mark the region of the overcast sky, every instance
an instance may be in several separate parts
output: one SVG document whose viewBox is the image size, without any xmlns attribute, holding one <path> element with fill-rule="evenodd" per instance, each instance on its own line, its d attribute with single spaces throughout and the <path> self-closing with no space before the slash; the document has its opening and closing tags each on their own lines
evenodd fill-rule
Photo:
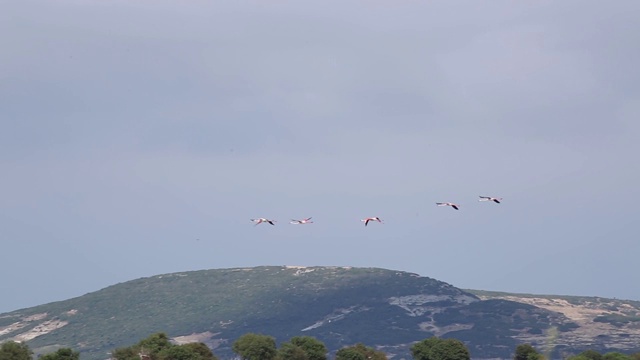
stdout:
<svg viewBox="0 0 640 360">
<path fill-rule="evenodd" d="M 0 0 L 0 293 L 0 313 L 66 299 L 140 277 L 180 271 L 265 265 L 331 265 L 386 268 L 417 273 L 463 288 L 534 293 L 600 296 L 640 300 L 638 283 L 640 175 L 640 3 L 636 1 L 322 1 Z M 250 217 L 275 218 L 277 225 L 252 226 Z M 386 223 L 363 226 L 360 218 L 379 215 Z M 478 202 L 479 195 L 504 197 L 503 204 Z M 291 226 L 290 219 L 313 216 L 314 224 Z M 461 204 L 460 211 L 434 205 L 442 200 Z"/>
</svg>

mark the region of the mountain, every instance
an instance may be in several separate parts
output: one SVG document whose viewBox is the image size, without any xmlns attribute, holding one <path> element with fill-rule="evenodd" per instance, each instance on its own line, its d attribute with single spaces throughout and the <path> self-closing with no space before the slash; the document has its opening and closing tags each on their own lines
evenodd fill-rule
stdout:
<svg viewBox="0 0 640 360">
<path fill-rule="evenodd" d="M 413 342 L 433 336 L 457 338 L 465 342 L 474 358 L 510 358 L 517 344 L 530 342 L 542 349 L 549 342 L 555 343 L 554 354 L 571 353 L 586 349 L 640 351 L 640 303 L 596 298 L 562 297 L 511 294 L 459 289 L 441 281 L 411 273 L 374 268 L 282 266 L 208 270 L 160 275 L 126 282 L 72 299 L 0 314 L 0 341 L 11 340 L 25 341 L 37 353 L 51 352 L 60 347 L 71 347 L 81 352 L 83 359 L 105 360 L 112 349 L 133 344 L 155 332 L 165 332 L 177 342 L 201 341 L 209 345 L 220 359 L 233 357 L 230 346 L 239 336 L 251 332 L 267 334 L 275 337 L 278 343 L 300 335 L 314 336 L 324 342 L 332 352 L 343 346 L 361 342 L 385 351 L 394 359 L 410 359 L 409 348 Z"/>
</svg>

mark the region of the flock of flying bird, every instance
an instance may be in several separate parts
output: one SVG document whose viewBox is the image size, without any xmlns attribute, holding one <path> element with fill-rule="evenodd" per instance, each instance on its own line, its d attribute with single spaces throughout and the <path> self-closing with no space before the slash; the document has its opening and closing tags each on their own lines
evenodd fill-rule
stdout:
<svg viewBox="0 0 640 360">
<path fill-rule="evenodd" d="M 265 218 L 258 218 L 254 219 L 250 219 L 256 226 L 263 223 L 268 223 L 271 225 L 275 225 L 276 220 L 273 220 Z M 299 220 L 293 219 L 289 223 L 299 225 L 313 223 L 313 221 L 311 221 L 312 217 Z M 492 201 L 499 204 L 502 198 L 498 198 L 489 196 L 479 196 L 479 201 Z M 450 202 L 437 202 L 436 205 L 439 206 L 451 206 L 454 210 L 459 210 L 460 205 Z M 366 227 L 369 222 L 376 221 L 382 223 L 382 220 L 378 217 L 369 217 L 361 220 Z"/>
</svg>

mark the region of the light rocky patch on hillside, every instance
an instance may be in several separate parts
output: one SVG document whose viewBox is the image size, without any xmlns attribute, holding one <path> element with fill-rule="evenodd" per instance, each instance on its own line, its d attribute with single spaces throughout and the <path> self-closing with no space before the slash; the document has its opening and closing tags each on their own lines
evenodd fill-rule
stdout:
<svg viewBox="0 0 640 360">
<path fill-rule="evenodd" d="M 68 324 L 69 322 L 54 318 L 49 319 L 49 315 L 46 313 L 40 313 L 21 318 L 17 321 L 7 326 L 0 327 L 0 336 L 9 334 L 11 336 L 8 340 L 20 342 L 28 341 L 40 336 L 45 335 Z M 77 312 L 70 310 L 65 314 L 73 315 Z"/>
<path fill-rule="evenodd" d="M 620 351 L 636 349 L 640 343 L 640 302 L 592 297 L 563 297 L 491 293 L 487 294 L 479 292 L 475 294 L 482 299 L 502 299 L 531 305 L 562 314 L 578 325 L 578 327 L 569 331 L 559 333 L 555 339 L 550 339 L 549 334 L 517 336 L 521 341 L 539 344 L 546 344 L 552 341 L 554 345 L 566 345 L 574 347 L 602 347 Z"/>
<path fill-rule="evenodd" d="M 221 339 L 215 337 L 221 334 L 220 332 L 214 333 L 208 331 L 201 333 L 194 333 L 190 335 L 182 336 L 175 337 L 171 339 L 175 344 L 180 345 L 197 342 L 200 342 L 205 344 L 209 347 L 214 350 L 222 344 L 228 342 L 228 339 Z"/>
</svg>

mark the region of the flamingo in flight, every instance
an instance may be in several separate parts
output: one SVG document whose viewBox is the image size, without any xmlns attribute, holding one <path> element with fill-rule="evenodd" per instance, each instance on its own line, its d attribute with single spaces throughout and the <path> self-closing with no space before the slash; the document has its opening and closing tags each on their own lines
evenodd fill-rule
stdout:
<svg viewBox="0 0 640 360">
<path fill-rule="evenodd" d="M 365 226 L 367 226 L 370 221 L 376 221 L 382 223 L 382 220 L 378 217 L 370 217 L 360 220 L 365 223 Z"/>
<path fill-rule="evenodd" d="M 311 217 L 300 220 L 292 219 L 291 224 L 304 224 L 313 223 L 313 221 L 310 221 L 312 217 Z"/>
<path fill-rule="evenodd" d="M 274 225 L 275 220 L 271 220 L 264 218 L 260 218 L 256 219 L 249 219 L 255 223 L 254 227 L 262 223 L 268 223 L 272 225 Z"/>
<path fill-rule="evenodd" d="M 455 204 L 456 203 L 446 202 L 439 202 L 435 204 L 438 206 L 451 206 L 453 209 L 458 210 L 459 210 L 459 205 Z"/>
<path fill-rule="evenodd" d="M 496 203 L 500 204 L 500 200 L 502 200 L 502 198 L 498 198 L 487 196 L 478 196 L 480 197 L 479 201 L 492 201 Z"/>
</svg>

